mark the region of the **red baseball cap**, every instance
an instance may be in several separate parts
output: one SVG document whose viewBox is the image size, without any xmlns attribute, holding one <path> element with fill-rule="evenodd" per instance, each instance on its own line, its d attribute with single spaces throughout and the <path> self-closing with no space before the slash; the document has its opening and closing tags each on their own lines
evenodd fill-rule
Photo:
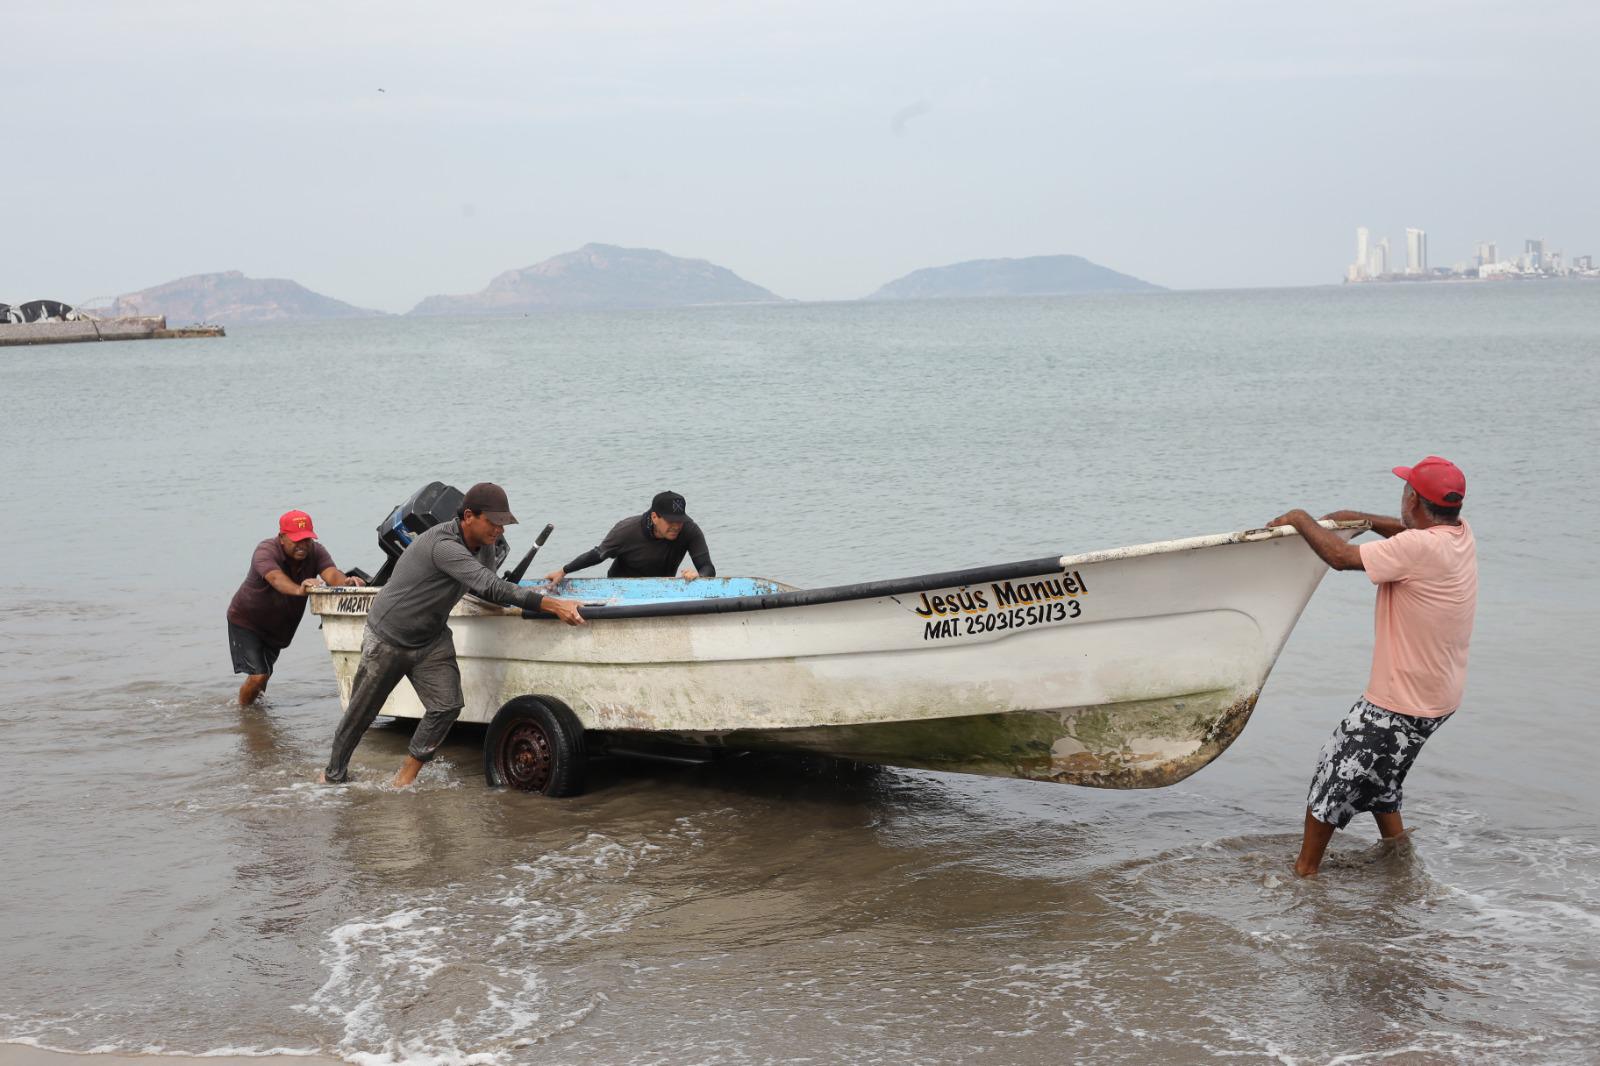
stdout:
<svg viewBox="0 0 1600 1066">
<path fill-rule="evenodd" d="M 1411 467 L 1400 466 L 1393 468 L 1393 473 L 1407 482 L 1419 496 L 1441 507 L 1459 507 L 1464 501 L 1466 482 L 1464 473 L 1454 464 L 1443 457 L 1429 455 Z"/>
<path fill-rule="evenodd" d="M 280 533 L 287 536 L 293 541 L 298 541 L 316 537 L 311 518 L 306 512 L 299 510 L 292 510 L 280 516 Z"/>
</svg>

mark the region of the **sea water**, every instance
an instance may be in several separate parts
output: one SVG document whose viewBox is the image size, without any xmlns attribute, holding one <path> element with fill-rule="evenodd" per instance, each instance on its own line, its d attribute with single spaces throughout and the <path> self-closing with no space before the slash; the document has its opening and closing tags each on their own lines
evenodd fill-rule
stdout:
<svg viewBox="0 0 1600 1066">
<path fill-rule="evenodd" d="M 1594 455 L 1600 454 L 1600 284 L 1363 287 L 952 302 L 792 305 L 469 320 L 400 318 L 232 329 L 226 339 L 8 349 L 0 359 L 0 438 L 7 531 L 0 566 L 0 739 L 5 807 L 0 892 L 0 1038 L 76 1050 L 318 1050 L 362 1063 L 951 1062 L 1590 1062 L 1600 1033 L 1600 841 L 1594 783 L 1600 740 Z M 313 617 L 281 659 L 262 707 L 238 710 L 222 615 L 252 553 L 285 509 L 305 508 L 339 565 L 377 568 L 376 523 L 425 481 L 500 481 L 522 523 L 508 534 L 518 555 L 546 521 L 557 529 L 530 572 L 555 569 L 667 487 L 686 495 L 721 572 L 813 585 L 877 579 L 1257 526 L 1290 507 L 1396 512 L 1401 488 L 1389 469 L 1435 452 L 1466 469 L 1482 584 L 1465 705 L 1427 747 L 1406 785 L 1411 848 L 1382 849 L 1368 819 L 1338 836 L 1321 878 L 1301 883 L 1289 873 L 1317 749 L 1367 680 L 1373 589 L 1361 573 L 1329 574 L 1293 633 L 1244 735 L 1213 765 L 1177 787 L 1129 793 L 778 758 L 746 758 L 698 768 L 596 763 L 585 795 L 561 802 L 484 788 L 478 731 L 460 728 L 408 794 L 382 784 L 405 752 L 405 728 L 376 726 L 355 754 L 353 785 L 315 786 L 340 708 Z"/>
</svg>

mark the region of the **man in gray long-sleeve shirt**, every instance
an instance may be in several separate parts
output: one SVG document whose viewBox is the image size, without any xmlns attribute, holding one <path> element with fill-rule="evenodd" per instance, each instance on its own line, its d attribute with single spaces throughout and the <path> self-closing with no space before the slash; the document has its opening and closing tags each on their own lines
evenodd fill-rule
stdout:
<svg viewBox="0 0 1600 1066">
<path fill-rule="evenodd" d="M 576 602 L 550 598 L 498 578 L 493 571 L 494 547 L 506 525 L 516 524 L 503 489 L 489 482 L 468 489 L 456 520 L 425 531 L 401 554 L 392 574 L 369 608 L 360 660 L 345 713 L 337 729 L 330 759 L 321 779 L 330 784 L 346 781 L 351 754 L 400 679 L 408 678 L 427 712 L 414 733 L 405 761 L 392 782 L 397 788 L 411 785 L 423 765 L 433 757 L 464 704 L 448 614 L 467 591 L 484 600 L 544 611 L 571 625 L 585 624 Z"/>
</svg>

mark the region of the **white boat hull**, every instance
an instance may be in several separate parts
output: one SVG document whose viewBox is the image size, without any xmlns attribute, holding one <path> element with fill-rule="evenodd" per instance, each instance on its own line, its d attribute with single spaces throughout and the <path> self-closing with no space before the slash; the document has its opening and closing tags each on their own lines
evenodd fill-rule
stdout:
<svg viewBox="0 0 1600 1066">
<path fill-rule="evenodd" d="M 1162 786 L 1181 780 L 1215 758 L 1242 731 L 1276 657 L 1327 568 L 1291 530 L 1257 530 L 1061 558 L 1027 576 L 922 587 L 862 598 L 784 605 L 804 593 L 776 594 L 761 608 L 638 617 L 602 617 L 576 628 L 467 599 L 450 618 L 465 691 L 462 721 L 489 722 L 510 699 L 529 694 L 550 695 L 568 706 L 586 730 L 725 748 L 804 750 L 877 762 L 1117 788 Z M 336 589 L 312 594 L 345 703 L 357 665 L 370 590 Z M 385 705 L 384 714 L 420 718 L 423 708 L 404 682 Z"/>
</svg>

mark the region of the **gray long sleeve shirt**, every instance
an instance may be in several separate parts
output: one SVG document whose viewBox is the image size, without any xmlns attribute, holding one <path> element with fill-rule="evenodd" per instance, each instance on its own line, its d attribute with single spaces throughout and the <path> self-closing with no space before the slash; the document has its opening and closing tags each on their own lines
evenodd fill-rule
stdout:
<svg viewBox="0 0 1600 1066">
<path fill-rule="evenodd" d="M 391 577 L 375 597 L 366 623 L 383 642 L 406 648 L 422 648 L 438 638 L 446 626 L 449 611 L 468 591 L 485 600 L 537 610 L 543 595 L 495 576 L 494 544 L 486 545 L 474 553 L 467 547 L 460 531 L 459 518 L 425 531 L 400 555 Z"/>
</svg>

